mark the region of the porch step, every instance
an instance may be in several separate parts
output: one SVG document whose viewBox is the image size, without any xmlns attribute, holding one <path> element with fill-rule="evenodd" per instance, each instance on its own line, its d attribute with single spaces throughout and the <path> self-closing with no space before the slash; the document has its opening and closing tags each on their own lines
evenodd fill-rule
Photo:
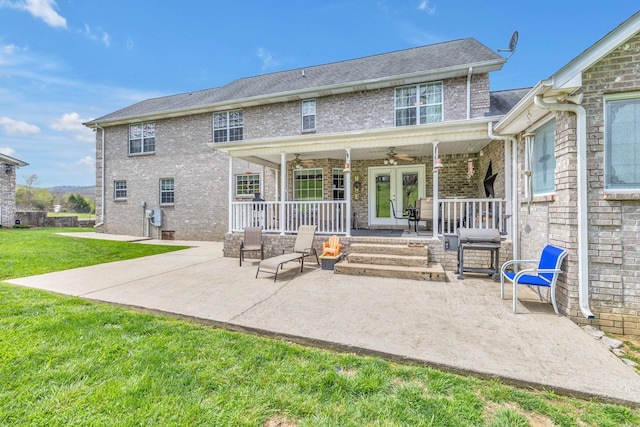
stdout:
<svg viewBox="0 0 640 427">
<path fill-rule="evenodd" d="M 372 253 L 357 253 L 350 253 L 348 259 L 348 263 L 363 264 L 386 265 L 391 265 L 413 267 L 428 267 L 428 260 L 426 255 L 395 255 Z"/>
<path fill-rule="evenodd" d="M 412 243 L 404 244 L 393 244 L 371 243 L 352 243 L 350 246 L 350 253 L 359 253 L 388 255 L 419 256 L 428 257 L 428 247 L 421 244 L 414 244 L 417 246 L 410 246 Z"/>
<path fill-rule="evenodd" d="M 409 279 L 415 280 L 436 281 L 442 282 L 446 281 L 445 271 L 440 264 L 436 264 L 429 267 L 413 267 L 394 265 L 381 265 L 357 263 L 349 262 L 347 258 L 347 261 L 342 261 L 336 264 L 334 270 L 335 274 L 343 274 L 363 276 Z"/>
<path fill-rule="evenodd" d="M 429 264 L 428 259 L 429 250 L 427 246 L 421 243 L 408 242 L 404 244 L 370 243 L 351 243 L 349 253 L 345 259 L 335 264 L 333 271 L 337 274 L 394 278 L 433 281 L 446 281 L 446 276 L 443 267 L 439 264 Z"/>
</svg>

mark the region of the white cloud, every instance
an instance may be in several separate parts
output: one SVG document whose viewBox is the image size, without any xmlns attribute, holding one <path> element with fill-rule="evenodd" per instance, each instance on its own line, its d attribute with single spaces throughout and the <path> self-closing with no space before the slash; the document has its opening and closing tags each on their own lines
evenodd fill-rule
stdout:
<svg viewBox="0 0 640 427">
<path fill-rule="evenodd" d="M 33 16 L 44 21 L 44 22 L 52 27 L 66 28 L 67 26 L 65 18 L 59 15 L 55 9 L 57 5 L 55 0 L 18 0 L 14 1 L 8 0 L 0 0 L 0 7 L 5 7 L 29 12 Z"/>
<path fill-rule="evenodd" d="M 99 27 L 93 30 L 88 24 L 84 24 L 84 28 L 78 29 L 78 32 L 91 40 L 103 43 L 107 48 L 110 47 L 111 41 L 111 37 L 108 33 L 104 31 Z"/>
<path fill-rule="evenodd" d="M 8 117 L 0 117 L 0 128 L 2 128 L 7 135 L 27 135 L 40 133 L 40 129 L 38 126 L 21 121 L 14 120 Z"/>
<path fill-rule="evenodd" d="M 11 157 L 16 158 L 17 154 L 17 152 L 13 149 L 9 147 L 0 147 L 0 154 L 3 154 Z"/>
<path fill-rule="evenodd" d="M 83 142 L 95 142 L 95 137 L 93 131 L 81 124 L 89 121 L 92 119 L 82 119 L 77 112 L 73 112 L 71 113 L 66 113 L 52 122 L 49 127 L 54 130 L 72 134 L 76 140 Z"/>
<path fill-rule="evenodd" d="M 95 166 L 95 160 L 93 157 L 89 156 L 85 156 L 85 157 L 81 159 L 76 162 L 76 165 L 81 166 L 92 168 Z"/>
<path fill-rule="evenodd" d="M 431 15 L 435 14 L 436 10 L 436 8 L 434 7 L 430 7 L 429 2 L 429 0 L 425 0 L 421 1 L 418 7 L 418 10 L 425 12 L 430 15 Z"/>
<path fill-rule="evenodd" d="M 269 51 L 263 48 L 259 48 L 257 52 L 257 56 L 262 60 L 262 67 L 260 67 L 264 70 L 279 66 L 279 61 L 275 60 L 272 55 Z"/>
</svg>

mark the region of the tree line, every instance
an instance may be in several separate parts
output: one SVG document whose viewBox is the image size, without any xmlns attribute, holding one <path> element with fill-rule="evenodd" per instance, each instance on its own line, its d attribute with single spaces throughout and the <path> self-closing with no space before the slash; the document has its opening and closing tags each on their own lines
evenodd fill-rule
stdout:
<svg viewBox="0 0 640 427">
<path fill-rule="evenodd" d="M 82 213 L 95 213 L 95 201 L 86 198 L 79 194 L 54 194 L 45 188 L 38 188 L 38 178 L 36 174 L 25 177 L 25 184 L 16 186 L 16 207 L 18 211 L 46 211 L 48 212 L 55 211 L 57 206 L 61 212 Z"/>
</svg>

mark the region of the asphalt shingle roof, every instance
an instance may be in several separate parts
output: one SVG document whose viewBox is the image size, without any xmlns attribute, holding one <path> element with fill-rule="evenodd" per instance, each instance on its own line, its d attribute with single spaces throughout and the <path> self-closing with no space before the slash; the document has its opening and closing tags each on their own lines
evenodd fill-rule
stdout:
<svg viewBox="0 0 640 427">
<path fill-rule="evenodd" d="M 514 107 L 532 88 L 520 88 L 522 89 L 517 89 L 497 91 L 490 93 L 490 109 L 486 116 L 491 116 L 504 115 Z"/>
<path fill-rule="evenodd" d="M 502 57 L 474 39 L 468 38 L 343 61 L 238 79 L 224 86 L 198 91 L 145 100 L 91 121 L 89 124 L 193 108 L 278 94 L 310 91 L 316 89 L 344 85 L 356 86 L 360 83 L 409 75 L 490 62 L 505 61 Z"/>
</svg>

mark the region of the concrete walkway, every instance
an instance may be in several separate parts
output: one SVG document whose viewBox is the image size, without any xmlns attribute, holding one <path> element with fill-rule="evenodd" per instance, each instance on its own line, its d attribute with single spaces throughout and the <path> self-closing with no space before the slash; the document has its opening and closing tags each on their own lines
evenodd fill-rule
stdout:
<svg viewBox="0 0 640 427">
<path fill-rule="evenodd" d="M 273 283 L 273 276 L 262 273 L 255 279 L 257 261 L 248 260 L 239 268 L 237 259 L 223 257 L 221 242 L 175 242 L 155 240 L 140 243 L 198 245 L 186 250 L 142 258 L 11 280 L 6 282 L 73 296 L 173 314 L 233 329 L 286 338 L 292 341 L 416 362 L 451 371 L 498 379 L 513 384 L 554 390 L 559 393 L 593 398 L 640 407 L 640 375 L 610 352 L 606 347 L 567 318 L 555 315 L 550 304 L 540 302 L 534 292 L 524 288 L 520 294 L 521 308 L 518 314 L 511 313 L 511 300 L 500 300 L 499 284 L 471 274 L 462 282 L 449 273 L 449 283 L 442 283 L 337 275 L 308 262 L 302 275 L 296 262 Z M 77 233 L 78 237 L 110 237 L 92 233 Z M 112 240 L 136 240 L 125 236 L 111 236 Z"/>
</svg>

